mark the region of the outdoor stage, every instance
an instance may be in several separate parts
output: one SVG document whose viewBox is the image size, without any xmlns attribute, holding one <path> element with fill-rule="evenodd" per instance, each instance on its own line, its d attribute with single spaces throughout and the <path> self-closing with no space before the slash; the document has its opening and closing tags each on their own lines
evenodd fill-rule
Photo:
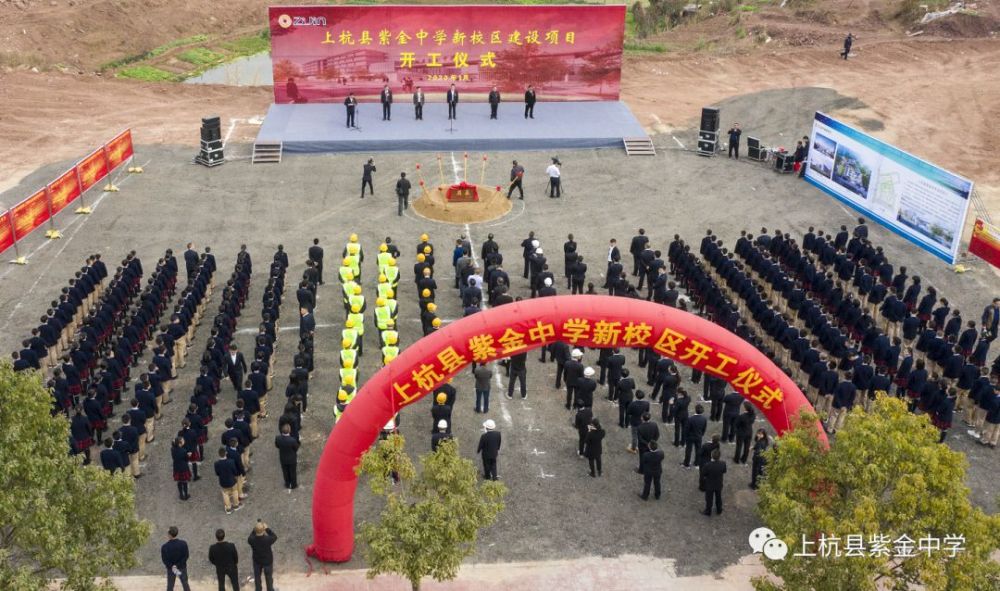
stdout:
<svg viewBox="0 0 1000 591">
<path fill-rule="evenodd" d="M 523 119 L 524 104 L 519 101 L 500 105 L 498 120 L 489 120 L 489 105 L 485 103 L 459 103 L 454 132 L 450 132 L 446 103 L 425 104 L 422 121 L 415 120 L 413 106 L 408 100 L 400 100 L 392 109 L 392 121 L 381 121 L 381 105 L 377 103 L 361 103 L 355 119 L 359 129 L 346 129 L 346 108 L 341 104 L 272 104 L 257 137 L 257 142 L 283 142 L 283 152 L 290 153 L 472 150 L 525 150 L 621 147 L 623 137 L 647 137 L 646 132 L 625 104 L 619 101 L 587 102 L 541 102 L 536 104 L 534 119 Z"/>
</svg>

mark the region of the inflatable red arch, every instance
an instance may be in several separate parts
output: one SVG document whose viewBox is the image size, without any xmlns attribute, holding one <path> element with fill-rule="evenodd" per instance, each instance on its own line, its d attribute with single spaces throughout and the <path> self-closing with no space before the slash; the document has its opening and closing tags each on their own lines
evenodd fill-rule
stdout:
<svg viewBox="0 0 1000 591">
<path fill-rule="evenodd" d="M 353 505 L 358 478 L 354 470 L 364 452 L 374 443 L 381 429 L 399 409 L 413 403 L 471 363 L 494 361 L 559 340 L 580 347 L 603 348 L 651 348 L 675 361 L 722 378 L 754 404 L 779 434 L 789 429 L 792 418 L 802 409 L 813 409 L 797 386 L 766 356 L 744 340 L 712 322 L 668 306 L 620 297 L 575 295 L 532 299 L 489 309 L 457 321 L 413 344 L 365 383 L 331 433 L 318 466 L 313 496 L 313 518 L 314 540 L 306 553 L 328 563 L 350 561 L 354 543 Z"/>
</svg>

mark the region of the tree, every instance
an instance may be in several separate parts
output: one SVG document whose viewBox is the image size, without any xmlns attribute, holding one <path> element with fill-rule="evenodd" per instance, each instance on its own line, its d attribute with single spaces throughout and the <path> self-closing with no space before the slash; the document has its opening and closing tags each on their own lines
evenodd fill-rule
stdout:
<svg viewBox="0 0 1000 591">
<path fill-rule="evenodd" d="M 68 455 L 69 428 L 65 416 L 50 416 L 51 399 L 37 372 L 14 372 L 8 362 L 0 363 L 0 529 L 0 589 L 22 591 L 47 589 L 51 578 L 64 578 L 61 588 L 77 591 L 115 588 L 108 578 L 112 573 L 137 566 L 136 552 L 149 536 L 151 526 L 135 516 L 133 477 L 120 473 L 113 475 L 95 465 L 83 467 L 82 456 Z"/>
<path fill-rule="evenodd" d="M 364 543 L 364 556 L 369 565 L 368 578 L 387 573 L 396 573 L 408 579 L 414 591 L 419 590 L 422 578 L 429 575 L 438 581 L 455 579 L 463 559 L 473 553 L 479 530 L 492 525 L 504 507 L 505 486 L 495 480 L 478 483 L 476 470 L 471 461 L 459 457 L 457 444 L 452 440 L 442 441 L 437 451 L 419 457 L 423 468 L 419 476 L 404 449 L 404 438 L 393 434 L 364 455 L 357 470 L 359 474 L 367 474 L 370 487 L 375 494 L 386 498 L 386 506 L 378 523 L 363 523 L 357 538 Z M 393 472 L 401 479 L 397 488 L 390 484 Z"/>
<path fill-rule="evenodd" d="M 1000 515 L 989 515 L 971 505 L 965 484 L 966 456 L 938 443 L 939 431 L 932 426 L 925 415 L 911 414 L 901 400 L 880 395 L 869 414 L 856 407 L 827 452 L 817 440 L 816 415 L 802 414 L 795 420 L 795 429 L 785 434 L 767 455 L 767 475 L 760 489 L 759 513 L 764 522 L 789 547 L 788 557 L 781 561 L 762 560 L 771 573 L 780 577 L 782 583 L 761 579 L 753 581 L 759 591 L 785 589 L 848 589 L 862 591 L 919 588 L 954 591 L 1000 588 L 1000 565 L 989 557 L 1000 545 Z M 819 540 L 838 536 L 842 553 L 850 535 L 863 535 L 864 550 L 860 556 L 794 557 L 796 552 L 821 554 Z M 904 535 L 913 540 L 914 557 L 900 557 L 898 541 Z M 921 538 L 941 541 L 941 551 L 918 551 Z M 963 535 L 962 549 L 952 557 L 946 538 Z M 885 541 L 889 555 L 874 552 L 873 536 Z"/>
<path fill-rule="evenodd" d="M 290 78 L 298 78 L 302 77 L 302 70 L 299 65 L 287 59 L 283 59 L 274 64 L 273 76 L 275 81 L 284 81 Z"/>
</svg>

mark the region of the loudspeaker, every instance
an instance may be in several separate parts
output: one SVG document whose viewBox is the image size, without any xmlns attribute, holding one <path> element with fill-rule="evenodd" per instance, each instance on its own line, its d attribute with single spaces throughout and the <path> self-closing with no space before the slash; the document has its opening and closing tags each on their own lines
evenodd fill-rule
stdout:
<svg viewBox="0 0 1000 591">
<path fill-rule="evenodd" d="M 215 127 L 207 127 L 203 126 L 200 130 L 200 134 L 202 142 L 209 142 L 219 140 L 221 140 L 221 128 Z"/>
<path fill-rule="evenodd" d="M 702 109 L 700 130 L 702 131 L 715 132 L 719 132 L 720 112 L 719 108 L 706 107 Z"/>
<path fill-rule="evenodd" d="M 713 136 L 707 138 L 703 137 L 698 140 L 698 151 L 700 155 L 707 156 L 711 156 L 715 153 L 717 144 Z M 707 134 L 711 136 L 714 134 Z"/>
<path fill-rule="evenodd" d="M 201 151 L 214 151 L 223 149 L 223 144 L 221 139 L 217 139 L 209 141 L 202 140 L 201 145 Z"/>
<path fill-rule="evenodd" d="M 221 120 L 219 116 L 214 116 L 210 117 L 202 118 L 202 127 L 210 127 L 221 128 Z"/>
<path fill-rule="evenodd" d="M 753 160 L 762 161 L 765 157 L 758 138 L 748 137 L 747 140 L 748 154 L 748 158 Z"/>
</svg>

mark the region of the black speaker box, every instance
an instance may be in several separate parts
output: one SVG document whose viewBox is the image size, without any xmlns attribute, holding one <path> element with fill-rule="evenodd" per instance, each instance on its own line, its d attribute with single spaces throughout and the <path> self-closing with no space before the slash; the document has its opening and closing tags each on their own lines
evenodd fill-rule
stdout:
<svg viewBox="0 0 1000 591">
<path fill-rule="evenodd" d="M 749 158 L 755 160 L 763 160 L 763 156 L 761 148 L 759 138 L 749 137 L 747 138 L 748 156 Z"/>
<path fill-rule="evenodd" d="M 223 143 L 221 139 L 217 139 L 209 141 L 202 140 L 201 145 L 201 149 L 204 151 L 208 151 L 223 150 Z"/>
<path fill-rule="evenodd" d="M 210 127 L 202 126 L 200 132 L 202 142 L 209 142 L 221 140 L 221 129 L 217 127 Z"/>
<path fill-rule="evenodd" d="M 715 150 L 716 143 L 713 141 L 709 141 L 702 139 L 698 143 L 698 149 L 700 153 L 707 154 L 714 154 Z"/>
<path fill-rule="evenodd" d="M 720 112 L 719 108 L 706 107 L 702 109 L 700 130 L 705 131 L 716 132 L 719 130 Z"/>
<path fill-rule="evenodd" d="M 202 118 L 202 127 L 210 127 L 221 128 L 221 120 L 219 116 L 210 117 Z"/>
</svg>

